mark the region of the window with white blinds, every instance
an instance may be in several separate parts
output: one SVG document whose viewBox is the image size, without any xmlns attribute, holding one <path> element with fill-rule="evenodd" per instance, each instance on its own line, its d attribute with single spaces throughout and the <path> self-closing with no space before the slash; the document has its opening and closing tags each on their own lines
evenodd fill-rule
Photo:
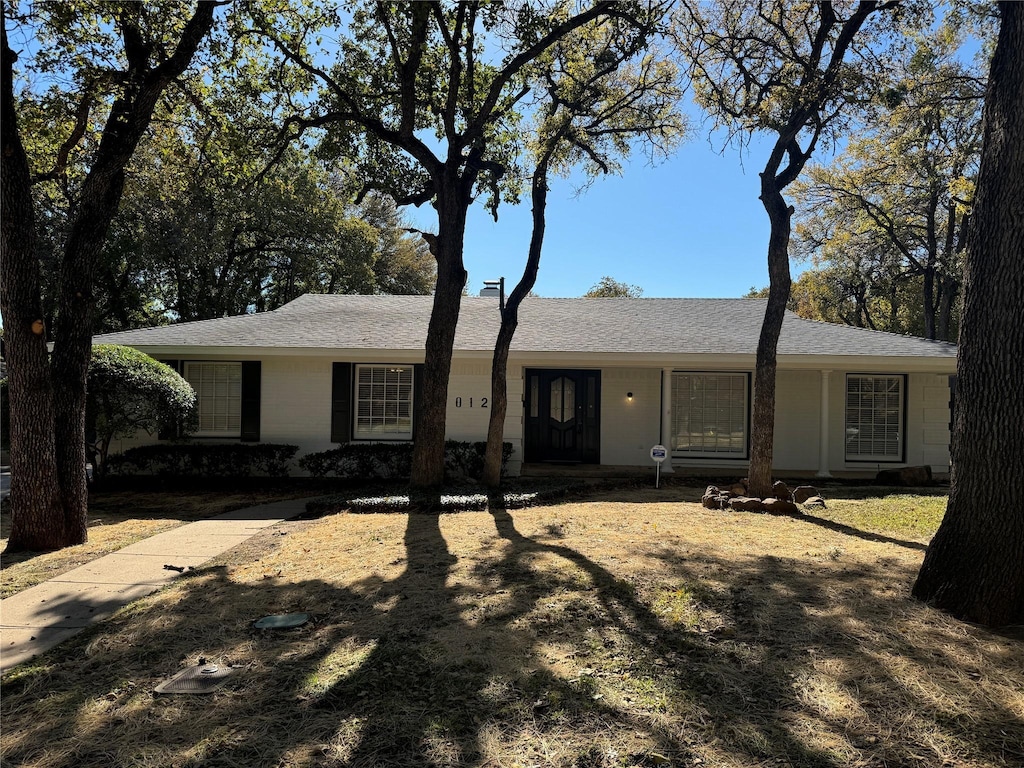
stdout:
<svg viewBox="0 0 1024 768">
<path fill-rule="evenodd" d="M 241 391 L 242 367 L 241 363 L 212 362 L 186 362 L 184 368 L 184 377 L 194 389 L 197 397 L 198 429 L 194 434 L 201 437 L 241 437 Z"/>
<path fill-rule="evenodd" d="M 747 454 L 747 441 L 749 376 L 744 373 L 701 373 L 675 372 L 672 376 L 672 450 L 675 455 L 697 457 L 745 458 Z"/>
<path fill-rule="evenodd" d="M 902 446 L 904 387 L 905 377 L 901 375 L 858 375 L 848 374 L 846 381 L 845 428 L 846 459 L 857 461 L 902 461 Z"/>
<path fill-rule="evenodd" d="M 356 410 L 354 436 L 359 439 L 398 440 L 411 439 L 413 418 L 413 366 L 357 366 L 356 377 Z"/>
</svg>

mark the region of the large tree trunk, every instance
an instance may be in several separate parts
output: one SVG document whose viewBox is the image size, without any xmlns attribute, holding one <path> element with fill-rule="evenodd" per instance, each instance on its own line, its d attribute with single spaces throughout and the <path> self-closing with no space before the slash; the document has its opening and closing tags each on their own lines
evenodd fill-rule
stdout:
<svg viewBox="0 0 1024 768">
<path fill-rule="evenodd" d="M 464 181 L 453 180 L 441 185 L 437 201 L 439 227 L 436 244 L 437 278 L 425 347 L 424 378 L 415 429 L 411 476 L 412 486 L 422 488 L 440 486 L 444 479 L 444 450 L 447 398 L 452 355 L 463 290 L 467 276 L 463 261 L 463 248 L 467 210 L 471 201 Z"/>
<path fill-rule="evenodd" d="M 492 360 L 491 401 L 483 477 L 483 482 L 488 488 L 495 489 L 500 486 L 502 462 L 504 425 L 507 411 L 507 362 L 509 351 L 518 323 L 518 310 L 523 300 L 533 288 L 537 278 L 545 231 L 548 157 L 544 157 L 533 174 L 532 187 L 532 230 L 528 258 L 522 277 L 513 290 L 502 313 L 501 322 Z"/>
<path fill-rule="evenodd" d="M 4 342 L 8 373 L 10 416 L 9 431 L 11 454 L 11 491 L 9 502 L 14 513 L 8 551 L 39 551 L 59 548 L 64 540 L 65 523 L 60 502 L 55 460 L 54 412 L 41 300 L 39 264 L 35 254 L 35 229 L 29 164 L 19 133 L 13 95 L 13 66 L 16 56 L 9 47 L 4 20 L 0 18 L 2 33 L 2 73 L 0 116 L 3 127 L 0 161 L 0 307 L 5 321 Z"/>
<path fill-rule="evenodd" d="M 54 396 L 57 470 L 62 502 L 67 520 L 67 543 L 81 543 L 87 540 L 88 495 L 85 462 L 87 454 L 85 435 L 87 376 L 91 353 L 95 300 L 93 289 L 98 258 L 123 192 L 124 169 L 144 131 L 142 126 L 132 135 L 127 136 L 114 157 L 98 159 L 84 186 L 82 199 L 65 247 L 60 277 L 55 346 L 51 362 Z"/>
<path fill-rule="evenodd" d="M 967 241 L 963 312 L 958 352 L 958 386 L 953 438 L 950 495 L 946 514 L 927 552 L 912 594 L 964 619 L 995 626 L 1024 622 L 1024 511 L 1014 490 L 1024 475 L 1024 335 L 1021 331 L 1020 309 L 1024 304 L 1024 121 L 1024 6 L 1002 1 L 1000 33 L 991 69 L 984 110 L 984 142 L 974 210 Z"/>
<path fill-rule="evenodd" d="M 754 384 L 748 492 L 753 496 L 766 497 L 771 495 L 773 452 L 776 377 L 776 352 L 791 288 L 791 279 L 788 248 L 790 238 L 792 210 L 786 203 L 775 182 L 774 175 L 767 171 L 762 176 L 760 198 L 770 219 L 770 235 L 768 251 L 768 266 L 770 281 L 768 301 L 757 348 Z"/>
<path fill-rule="evenodd" d="M 33 419 L 31 425 L 20 428 L 34 433 L 51 432 L 48 440 L 39 439 L 15 449 L 12 427 L 12 509 L 14 513 L 10 549 L 51 549 L 83 543 L 87 538 L 87 505 L 85 425 L 86 381 L 91 350 L 96 262 L 121 199 L 125 169 L 150 124 L 156 105 L 168 84 L 184 72 L 213 23 L 214 3 L 199 2 L 172 56 L 153 67 L 154 48 L 144 42 L 141 30 L 141 6 L 118 7 L 127 63 L 124 90 L 112 105 L 64 247 L 60 268 L 53 355 L 49 365 L 50 385 L 42 389 L 39 383 L 44 373 L 38 354 L 17 354 L 10 359 L 11 377 L 34 382 L 32 388 L 23 388 L 11 401 L 12 410 L 19 409 L 18 419 Z M 18 136 L 11 67 L 4 34 L 4 149 L 10 141 L 15 157 L 12 163 L 24 165 L 11 180 L 13 195 L 27 194 L 28 217 L 25 232 L 12 231 L 11 237 L 30 238 L 32 215 L 27 161 Z M 33 253 L 12 245 L 12 259 L 6 259 L 8 233 L 5 225 L 5 271 L 18 272 L 16 308 L 22 312 L 40 304 L 38 270 Z M 14 495 L 15 463 L 38 462 L 35 472 L 50 474 L 46 464 L 54 464 L 53 479 L 57 486 L 59 503 L 55 506 L 48 501 L 50 480 Z M 36 277 L 34 283 L 27 276 L 31 259 Z M 8 157 L 5 151 L 4 172 L 6 195 Z M 46 530 L 45 538 L 25 532 Z M 23 212 L 17 218 L 25 228 Z M 43 464 L 42 450 L 49 451 Z"/>
</svg>

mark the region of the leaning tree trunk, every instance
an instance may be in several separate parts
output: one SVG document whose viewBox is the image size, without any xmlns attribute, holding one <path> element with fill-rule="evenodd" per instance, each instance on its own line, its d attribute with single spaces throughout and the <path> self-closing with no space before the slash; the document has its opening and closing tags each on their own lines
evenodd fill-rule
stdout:
<svg viewBox="0 0 1024 768">
<path fill-rule="evenodd" d="M 518 323 L 518 310 L 523 300 L 533 288 L 537 278 L 545 231 L 545 222 L 547 191 L 547 173 L 550 151 L 539 163 L 532 180 L 532 231 L 527 262 L 522 277 L 511 293 L 502 313 L 501 322 L 492 360 L 491 400 L 483 477 L 484 485 L 493 489 L 500 487 L 503 449 L 504 426 L 507 410 L 507 363 L 509 351 Z"/>
<path fill-rule="evenodd" d="M 792 210 L 786 203 L 775 182 L 774 174 L 767 171 L 762 174 L 762 190 L 761 199 L 770 220 L 770 234 L 768 252 L 768 267 L 770 284 L 768 300 L 757 349 L 754 382 L 748 491 L 753 496 L 766 497 L 771 495 L 772 478 L 777 352 L 777 348 L 791 288 L 791 279 L 788 248 L 790 239 Z"/>
<path fill-rule="evenodd" d="M 410 481 L 414 487 L 425 488 L 440 486 L 444 479 L 444 449 L 447 397 L 452 355 L 463 290 L 467 277 L 463 262 L 463 245 L 467 212 L 470 200 L 465 181 L 453 180 L 440 186 L 437 203 L 439 225 L 436 250 L 437 276 L 433 305 L 426 338 L 424 373 L 416 424 L 414 428 L 414 446 Z"/>
<path fill-rule="evenodd" d="M 957 362 L 958 380 L 952 446 L 951 488 L 946 514 L 926 554 L 912 594 L 964 619 L 994 626 L 1024 622 L 1024 511 L 1014 490 L 1024 475 L 1024 336 L 1019 315 L 1024 304 L 1024 120 L 1024 6 L 1009 2 L 1000 2 L 1001 24 L 984 106 L 984 136 L 977 192 L 967 241 L 963 308 Z"/>
<path fill-rule="evenodd" d="M 16 58 L 8 43 L 4 20 L 0 18 L 2 33 L 2 73 L 0 116 L 3 127 L 0 160 L 0 307 L 4 318 L 4 352 L 8 364 L 9 430 L 11 457 L 11 491 L 9 501 L 13 516 L 7 551 L 40 551 L 60 548 L 64 539 L 64 523 L 56 471 L 53 401 L 41 300 L 39 264 L 35 252 L 35 229 L 29 164 L 19 133 L 13 95 L 13 64 Z"/>
</svg>

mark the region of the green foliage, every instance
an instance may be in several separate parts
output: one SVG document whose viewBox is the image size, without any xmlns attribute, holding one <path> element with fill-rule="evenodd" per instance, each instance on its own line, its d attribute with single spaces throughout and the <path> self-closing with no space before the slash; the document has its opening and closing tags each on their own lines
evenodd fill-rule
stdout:
<svg viewBox="0 0 1024 768">
<path fill-rule="evenodd" d="M 892 62 L 887 83 L 871 110 L 870 120 L 852 136 L 844 152 L 827 166 L 810 167 L 806 180 L 794 184 L 797 212 L 793 252 L 813 262 L 819 274 L 807 280 L 823 305 L 836 300 L 838 315 L 858 325 L 951 340 L 956 338 L 959 296 L 962 284 L 964 228 L 971 206 L 981 144 L 981 104 L 985 85 L 979 73 L 960 60 L 960 38 L 937 34 L 922 41 L 902 60 Z"/>
<path fill-rule="evenodd" d="M 109 474 L 120 476 L 153 475 L 176 477 L 285 477 L 289 475 L 288 463 L 298 451 L 298 446 L 272 443 L 244 444 L 162 443 L 132 448 L 107 460 Z"/>
<path fill-rule="evenodd" d="M 642 296 L 644 290 L 638 285 L 633 285 L 618 281 L 609 276 L 603 276 L 600 281 L 590 288 L 583 296 L 585 298 L 638 298 Z"/>
<path fill-rule="evenodd" d="M 131 347 L 116 345 L 96 345 L 93 349 L 88 378 L 89 391 L 95 401 L 98 432 L 116 437 L 130 437 L 141 429 L 152 431 L 167 421 L 176 421 L 186 417 L 192 412 L 196 403 L 196 396 L 190 385 L 170 367 Z"/>
<path fill-rule="evenodd" d="M 403 234 L 400 214 L 375 200 L 352 205 L 353 186 L 344 168 L 326 166 L 311 146 L 300 142 L 279 153 L 275 140 L 279 126 L 306 84 L 291 71 L 277 70 L 262 40 L 245 32 L 249 20 L 232 12 L 215 28 L 196 57 L 199 66 L 173 81 L 157 106 L 154 120 L 127 168 L 124 196 L 97 264 L 95 333 L 274 308 L 304 293 L 429 293 L 434 283 L 435 263 L 419 239 Z M 29 85 L 18 94 L 19 119 L 35 179 L 33 190 L 47 327 L 56 313 L 58 263 L 104 126 L 101 117 L 122 88 L 111 64 L 121 44 L 114 19 L 125 10 L 113 3 L 79 2 L 38 5 L 18 20 L 12 35 L 40 41 L 18 59 Z M 137 12 L 144 38 L 157 50 L 168 49 L 192 2 L 165 0 L 149 4 L 124 4 Z"/>
<path fill-rule="evenodd" d="M 388 479 L 407 478 L 410 474 L 413 447 L 411 443 L 348 443 L 326 451 L 307 454 L 298 460 L 298 465 L 315 477 L 335 477 L 349 479 Z M 445 472 L 450 479 L 463 478 L 477 479 L 482 475 L 486 443 L 447 440 L 445 444 Z M 504 442 L 502 454 L 502 468 L 507 463 L 514 450 L 512 443 Z"/>
<path fill-rule="evenodd" d="M 298 460 L 299 466 L 315 477 L 326 477 L 331 476 L 348 479 L 393 478 L 404 478 L 410 475 L 413 444 L 404 443 L 348 443 L 326 451 L 306 454 Z"/>
<path fill-rule="evenodd" d="M 182 425 L 186 431 L 194 424 L 196 397 L 191 386 L 176 372 L 168 366 L 131 347 L 115 345 L 98 345 L 93 348 L 88 375 L 89 402 L 86 414 L 95 433 L 96 453 L 93 458 L 94 468 L 99 475 L 106 471 L 108 449 L 112 439 L 131 437 L 141 430 L 152 433 L 169 423 Z"/>
<path fill-rule="evenodd" d="M 447 440 L 445 444 L 445 464 L 446 474 L 451 478 L 465 478 L 480 479 L 483 473 L 486 449 L 486 442 L 481 441 L 477 442 Z M 501 466 L 503 474 L 514 448 L 510 442 L 502 442 Z"/>
</svg>

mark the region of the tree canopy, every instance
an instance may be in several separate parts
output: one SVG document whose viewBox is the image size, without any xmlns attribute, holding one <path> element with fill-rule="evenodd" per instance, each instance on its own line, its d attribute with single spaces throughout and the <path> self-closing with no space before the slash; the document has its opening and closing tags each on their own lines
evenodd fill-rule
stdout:
<svg viewBox="0 0 1024 768">
<path fill-rule="evenodd" d="M 638 285 L 634 285 L 618 281 L 609 276 L 603 276 L 600 280 L 589 289 L 583 296 L 585 298 L 638 298 L 643 295 L 643 289 Z"/>
<path fill-rule="evenodd" d="M 876 89 L 868 121 L 852 137 L 843 153 L 828 165 L 815 165 L 793 186 L 797 209 L 793 254 L 810 258 L 824 273 L 820 285 L 834 287 L 842 303 L 852 305 L 842 313 L 864 326 L 951 340 L 956 338 L 956 301 L 961 285 L 964 226 L 971 207 L 980 146 L 980 108 L 985 80 L 959 57 L 960 38 L 948 31 L 921 40 L 903 60 L 893 60 L 891 71 L 884 75 L 889 84 Z"/>
</svg>

